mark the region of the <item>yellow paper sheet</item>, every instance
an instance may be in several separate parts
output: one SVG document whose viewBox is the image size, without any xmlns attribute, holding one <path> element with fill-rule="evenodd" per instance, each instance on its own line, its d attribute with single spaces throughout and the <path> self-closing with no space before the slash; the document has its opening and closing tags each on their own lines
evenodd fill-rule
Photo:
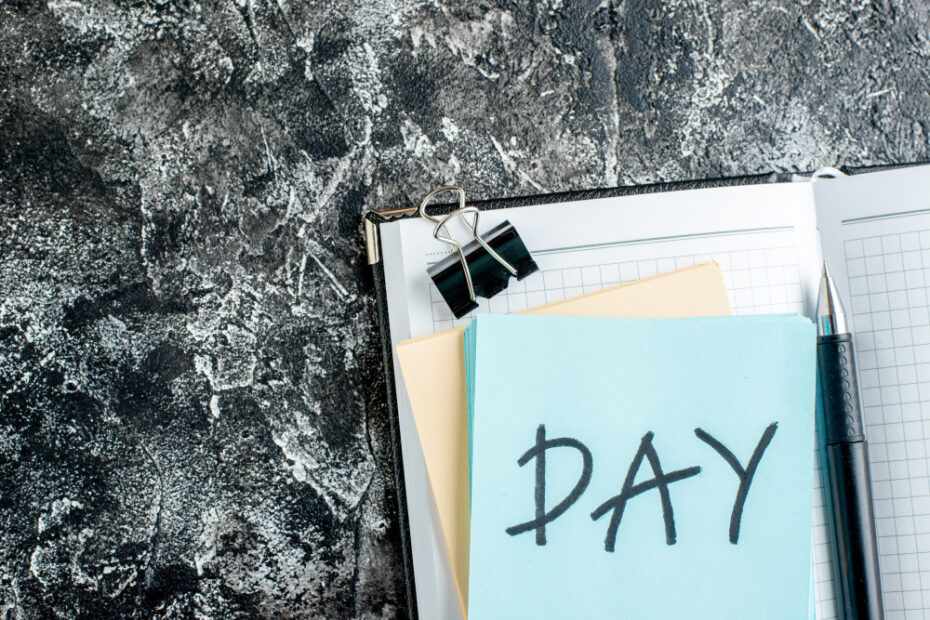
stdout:
<svg viewBox="0 0 930 620">
<path fill-rule="evenodd" d="M 468 439 L 463 336 L 464 326 L 398 343 L 397 355 L 414 416 L 426 466 L 463 608 L 467 599 L 469 536 Z M 641 318 L 652 317 L 661 318 L 728 315 L 732 313 L 720 266 L 711 262 L 621 285 L 524 311 L 528 314 Z"/>
</svg>

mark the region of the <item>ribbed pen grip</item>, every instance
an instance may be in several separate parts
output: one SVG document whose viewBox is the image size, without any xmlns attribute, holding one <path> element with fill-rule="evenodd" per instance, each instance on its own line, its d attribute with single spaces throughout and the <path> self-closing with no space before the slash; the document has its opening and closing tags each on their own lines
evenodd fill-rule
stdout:
<svg viewBox="0 0 930 620">
<path fill-rule="evenodd" d="M 820 381 L 826 444 L 861 441 L 864 439 L 863 427 L 852 338 L 850 334 L 819 336 L 817 349 L 818 355 L 818 370 Z"/>
</svg>

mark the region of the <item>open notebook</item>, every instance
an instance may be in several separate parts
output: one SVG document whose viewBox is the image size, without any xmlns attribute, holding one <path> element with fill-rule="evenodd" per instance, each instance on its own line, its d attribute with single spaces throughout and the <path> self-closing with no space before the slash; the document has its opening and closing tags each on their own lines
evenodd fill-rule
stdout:
<svg viewBox="0 0 930 620">
<path fill-rule="evenodd" d="M 713 259 L 722 266 L 735 314 L 795 312 L 812 316 L 822 258 L 827 260 L 849 307 L 856 333 L 865 419 L 869 441 L 886 613 L 889 618 L 904 617 L 906 612 L 930 612 L 930 479 L 925 448 L 930 441 L 930 324 L 926 296 L 930 283 L 930 167 L 917 167 L 814 182 L 779 183 L 680 191 L 491 210 L 481 216 L 482 231 L 508 218 L 520 233 L 539 266 L 539 271 L 489 300 L 480 299 L 479 312 L 510 312 Z M 421 219 L 407 219 L 380 225 L 391 350 L 398 342 L 471 321 L 470 316 L 455 320 L 425 271 L 448 251 L 431 237 L 431 224 Z M 422 618 L 456 618 L 462 615 L 432 500 L 417 435 L 395 356 L 394 365 L 417 604 Z M 816 615 L 823 619 L 836 617 L 820 472 L 815 475 L 814 516 Z"/>
</svg>

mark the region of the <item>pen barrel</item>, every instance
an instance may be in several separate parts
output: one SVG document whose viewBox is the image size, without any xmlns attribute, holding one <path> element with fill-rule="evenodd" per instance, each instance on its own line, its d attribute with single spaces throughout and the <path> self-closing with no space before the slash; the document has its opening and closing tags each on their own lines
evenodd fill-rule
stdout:
<svg viewBox="0 0 930 620">
<path fill-rule="evenodd" d="M 817 348 L 825 446 L 824 451 L 833 539 L 833 550 L 837 581 L 838 611 L 845 620 L 883 619 L 881 583 L 873 510 L 868 450 L 864 435 L 853 343 L 850 334 L 819 336 Z"/>
<path fill-rule="evenodd" d="M 863 441 L 864 437 L 853 344 L 850 334 L 819 336 L 817 349 L 818 359 L 818 368 L 821 390 L 825 438 L 827 444 L 846 442 Z"/>
<path fill-rule="evenodd" d="M 874 524 L 868 454 L 868 447 L 865 441 L 839 443 L 825 446 L 832 518 L 835 564 L 837 571 L 838 612 L 847 620 L 879 620 L 883 618 L 881 583 L 877 543 Z"/>
</svg>

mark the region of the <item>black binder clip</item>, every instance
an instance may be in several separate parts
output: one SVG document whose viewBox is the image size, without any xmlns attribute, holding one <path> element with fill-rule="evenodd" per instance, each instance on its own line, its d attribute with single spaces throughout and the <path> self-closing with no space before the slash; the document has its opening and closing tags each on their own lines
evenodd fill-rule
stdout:
<svg viewBox="0 0 930 620">
<path fill-rule="evenodd" d="M 466 207 L 464 190 L 456 186 L 445 186 L 432 191 L 421 203 L 418 210 L 421 216 L 435 224 L 433 235 L 436 239 L 452 246 L 457 251 L 428 268 L 428 273 L 457 319 L 478 307 L 476 296 L 490 298 L 506 288 L 510 275 L 521 280 L 539 269 L 514 227 L 506 220 L 482 235 L 477 232 L 479 209 L 473 206 Z M 429 202 L 437 195 L 446 191 L 455 191 L 458 195 L 459 208 L 446 215 L 439 217 L 428 214 L 426 208 Z M 457 214 L 473 236 L 473 240 L 463 247 L 449 235 L 446 223 Z"/>
</svg>

